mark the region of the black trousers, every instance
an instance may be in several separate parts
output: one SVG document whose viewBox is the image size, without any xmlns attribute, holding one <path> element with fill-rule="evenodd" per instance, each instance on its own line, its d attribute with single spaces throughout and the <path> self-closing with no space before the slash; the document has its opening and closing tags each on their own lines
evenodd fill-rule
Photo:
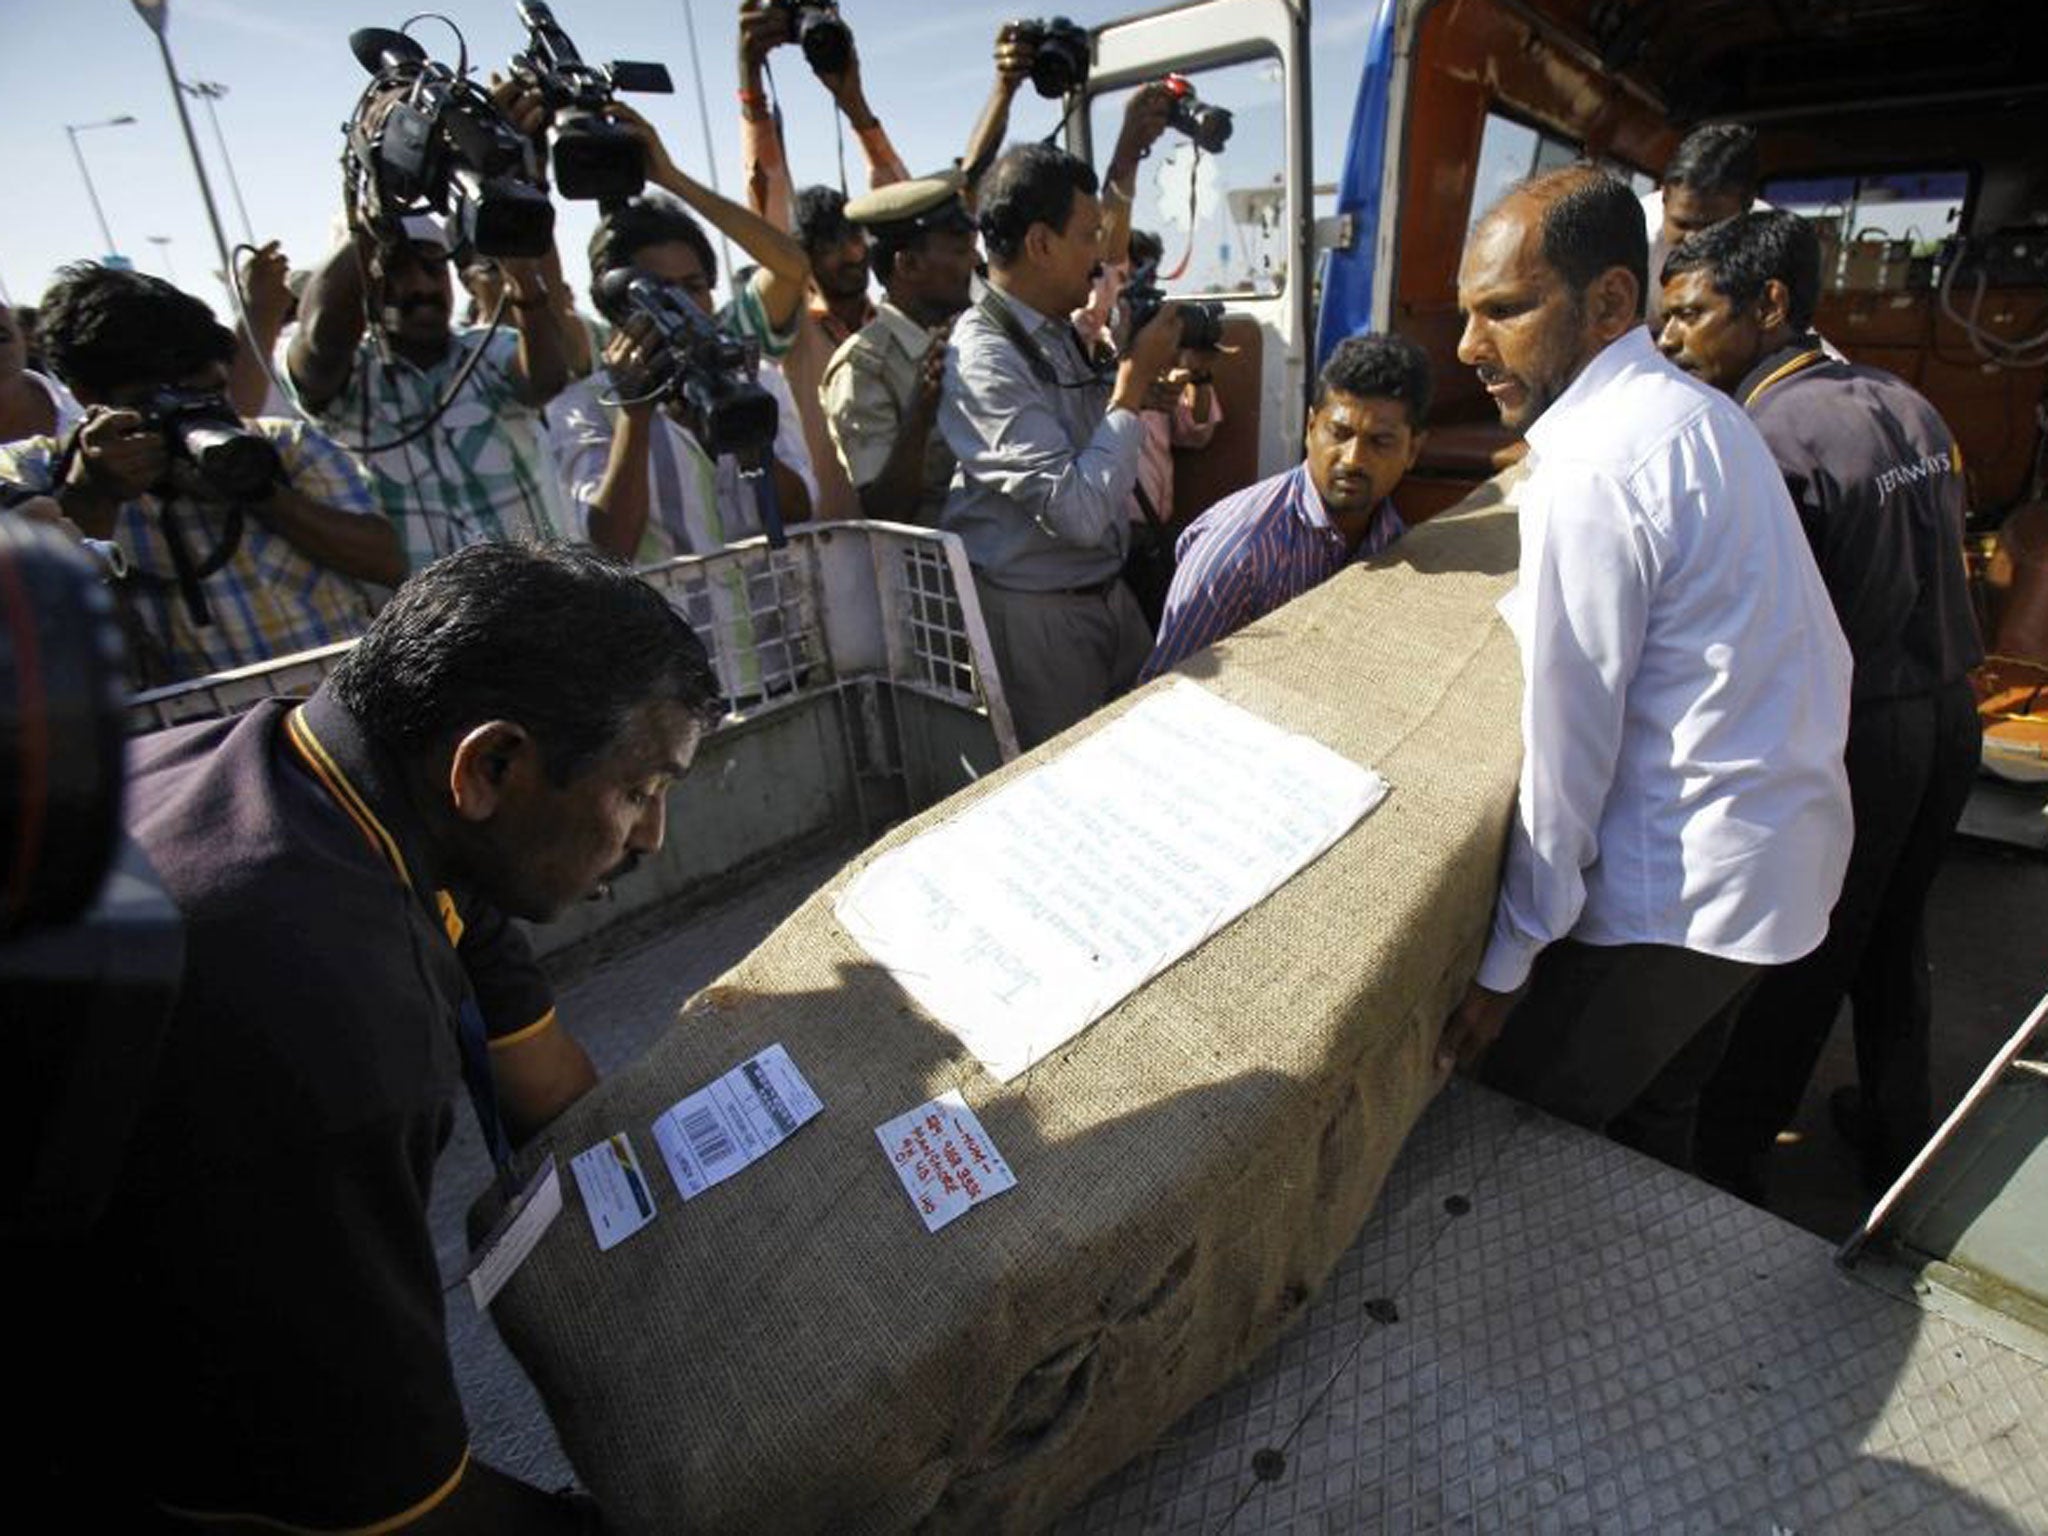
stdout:
<svg viewBox="0 0 2048 1536">
<path fill-rule="evenodd" d="M 1479 1069 L 1480 1081 L 1572 1122 L 1596 1130 L 1680 1168 L 1688 1168 L 1700 1091 L 1715 1069 L 1730 1031 L 1757 974 L 1756 966 L 1666 945 L 1593 946 L 1566 939 L 1549 945 L 1537 958 L 1530 986 Z"/>
<path fill-rule="evenodd" d="M 1901 1168 L 1931 1133 L 1930 1037 L 1931 1001 L 1923 919 L 1927 897 L 1977 771 L 1981 729 L 1967 679 L 1937 693 L 1858 706 L 1852 713 L 1845 757 L 1856 825 L 1852 854 L 1826 938 L 1810 956 L 1766 972 L 1738 1022 L 1725 1055 L 1702 1100 L 1698 1138 L 1700 1164 L 1710 1169 L 1750 1164 L 1793 1119 L 1845 995 L 1852 1004 L 1858 1074 L 1868 1121 L 1876 1133 L 1866 1152 L 1883 1170 Z"/>
</svg>

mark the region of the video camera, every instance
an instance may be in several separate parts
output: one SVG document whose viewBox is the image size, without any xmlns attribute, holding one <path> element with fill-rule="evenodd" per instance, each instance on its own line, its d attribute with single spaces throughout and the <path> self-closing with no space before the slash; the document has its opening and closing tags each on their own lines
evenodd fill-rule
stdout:
<svg viewBox="0 0 2048 1536">
<path fill-rule="evenodd" d="M 682 290 L 627 267 L 605 273 L 593 293 L 599 310 L 615 325 L 622 327 L 636 315 L 646 315 L 655 325 L 665 355 L 654 365 L 652 387 L 690 412 L 700 445 L 710 457 L 731 453 L 744 464 L 772 446 L 778 423 L 777 401 L 754 380 L 755 356 L 747 345 L 729 336 Z"/>
<path fill-rule="evenodd" d="M 818 74 L 838 74 L 846 69 L 852 58 L 852 35 L 833 0 L 772 0 L 772 8 L 789 16 L 791 36 L 800 46 L 808 64 Z"/>
<path fill-rule="evenodd" d="M 518 16 L 530 35 L 527 48 L 511 60 L 512 73 L 535 84 L 552 116 L 554 185 L 563 197 L 578 200 L 626 199 L 638 194 L 645 183 L 644 150 L 633 132 L 603 115 L 617 92 L 672 93 L 673 85 L 667 69 L 658 63 L 616 61 L 600 66 L 587 65 L 542 0 L 517 0 Z"/>
<path fill-rule="evenodd" d="M 1156 259 L 1135 264 L 1122 292 L 1128 326 L 1125 338 L 1133 337 L 1156 316 L 1167 297 L 1159 284 Z M 1218 350 L 1222 346 L 1224 306 L 1215 301 L 1181 301 L 1179 316 L 1181 330 L 1178 345 L 1181 350 Z"/>
<path fill-rule="evenodd" d="M 487 93 L 465 73 L 430 60 L 421 46 L 405 33 L 383 28 L 364 28 L 350 35 L 350 50 L 373 78 L 346 130 L 344 165 L 351 222 L 365 224 L 387 244 L 397 244 L 401 219 L 430 208 L 444 215 L 454 254 L 538 258 L 552 248 L 553 208 L 529 175 L 528 143 Z"/>
<path fill-rule="evenodd" d="M 283 478 L 282 464 L 273 441 L 247 426 L 222 393 L 164 386 L 136 408 L 146 426 L 161 433 L 172 456 L 191 463 L 205 491 L 230 504 L 262 500 Z"/>
<path fill-rule="evenodd" d="M 1087 31 L 1063 15 L 1046 20 L 1012 22 L 1009 29 L 1017 40 L 1034 44 L 1036 49 L 1030 77 L 1035 90 L 1042 98 L 1057 99 L 1084 86 L 1089 78 L 1092 49 Z"/>
<path fill-rule="evenodd" d="M 1203 102 L 1197 96 L 1192 83 L 1182 76 L 1169 74 L 1161 82 L 1174 99 L 1167 125 L 1183 134 L 1210 155 L 1220 153 L 1234 130 L 1233 115 L 1229 110 Z"/>
</svg>

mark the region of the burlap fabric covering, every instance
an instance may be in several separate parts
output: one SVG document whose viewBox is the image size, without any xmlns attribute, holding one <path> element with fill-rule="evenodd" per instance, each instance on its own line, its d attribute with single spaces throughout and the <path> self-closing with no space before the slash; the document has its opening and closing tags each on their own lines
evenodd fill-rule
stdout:
<svg viewBox="0 0 2048 1536">
<path fill-rule="evenodd" d="M 566 1115 L 552 1135 L 564 1156 L 627 1128 L 653 1181 L 660 1214 L 642 1233 L 601 1255 L 566 1169 L 564 1215 L 493 1307 L 499 1329 L 540 1388 L 575 1467 L 620 1532 L 1027 1531 L 1044 1526 L 1286 1330 L 1361 1225 L 1411 1125 L 1433 1092 L 1436 1033 L 1477 967 L 1519 765 L 1518 657 L 1492 606 L 1513 580 L 1517 529 L 1492 485 L 1466 507 L 1415 531 L 1373 569 L 1351 570 L 1183 669 L 1222 696 L 1383 772 L 1393 789 L 1378 810 L 1291 882 L 1010 1086 L 999 1086 L 850 941 L 830 915 L 833 896 L 868 854 L 806 902 L 753 955 L 683 1007 L 677 1028 Z M 686 1206 L 663 1168 L 649 1126 L 676 1099 L 779 1040 L 824 1100 L 825 1112 L 765 1159 Z M 872 1127 L 953 1087 L 961 1090 L 1018 1176 L 1019 1186 L 928 1236 L 878 1146 Z M 1033 765 L 1029 757 L 885 837 L 891 847 Z"/>
</svg>

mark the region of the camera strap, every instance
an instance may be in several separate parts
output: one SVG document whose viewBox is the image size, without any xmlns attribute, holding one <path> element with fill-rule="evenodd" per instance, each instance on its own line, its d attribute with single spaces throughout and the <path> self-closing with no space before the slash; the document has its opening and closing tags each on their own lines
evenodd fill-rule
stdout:
<svg viewBox="0 0 2048 1536">
<path fill-rule="evenodd" d="M 1025 328 L 1019 317 L 1000 297 L 993 287 L 986 288 L 976 307 L 984 316 L 999 328 L 1024 357 L 1033 377 L 1047 387 L 1072 389 L 1098 386 L 1110 375 L 1089 363 L 1090 376 L 1084 380 L 1069 382 L 1061 379 L 1057 369 Z M 1077 335 L 1074 339 L 1077 351 L 1085 355 Z"/>
</svg>

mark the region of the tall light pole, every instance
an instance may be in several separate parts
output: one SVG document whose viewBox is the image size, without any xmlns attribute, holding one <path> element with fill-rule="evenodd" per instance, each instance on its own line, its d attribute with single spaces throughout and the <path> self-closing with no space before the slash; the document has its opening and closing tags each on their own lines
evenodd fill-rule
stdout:
<svg viewBox="0 0 2048 1536">
<path fill-rule="evenodd" d="M 246 240 L 253 247 L 257 243 L 239 184 L 218 118 L 215 103 L 228 93 L 228 87 L 218 82 L 206 81 L 182 82 L 182 87 L 187 93 L 204 100 L 220 154 L 241 220 L 244 226 Z"/>
<path fill-rule="evenodd" d="M 717 162 L 711 136 L 711 124 L 690 0 L 681 1 L 700 113 L 700 137 L 704 147 L 710 183 L 713 191 L 719 191 Z M 734 269 L 731 249 L 722 229 L 719 233 L 724 270 L 729 283 Z"/>
<path fill-rule="evenodd" d="M 103 238 L 106 255 L 117 255 L 117 249 L 78 142 L 79 133 L 100 128 L 132 125 L 137 121 L 132 115 L 124 114 L 112 118 L 81 124 L 64 124 L 70 144 Z"/>
<path fill-rule="evenodd" d="M 172 237 L 165 235 L 147 235 L 146 239 L 159 248 L 160 256 L 166 276 L 171 282 L 176 283 L 177 278 L 169 253 Z"/>
<path fill-rule="evenodd" d="M 219 257 L 221 278 L 238 318 L 243 318 L 240 285 L 228 242 L 224 233 L 192 127 L 167 37 L 168 0 L 132 0 L 135 9 L 156 36 L 172 98 L 186 142 Z"/>
</svg>

